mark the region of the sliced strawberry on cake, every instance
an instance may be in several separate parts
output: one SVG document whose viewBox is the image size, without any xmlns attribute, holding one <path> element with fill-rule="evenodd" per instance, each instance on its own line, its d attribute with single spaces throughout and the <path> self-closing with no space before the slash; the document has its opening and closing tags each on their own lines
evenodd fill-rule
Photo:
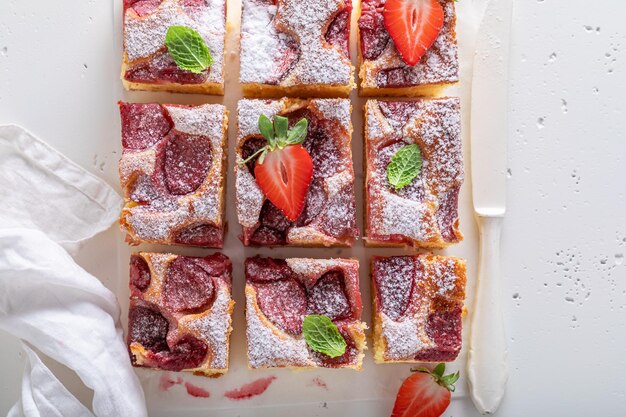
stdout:
<svg viewBox="0 0 626 417">
<path fill-rule="evenodd" d="M 412 96 L 435 95 L 445 86 L 459 82 L 459 68 L 455 27 L 456 23 L 455 4 L 454 0 L 363 0 L 359 22 L 360 95 L 369 96 Z"/>
<path fill-rule="evenodd" d="M 354 178 L 351 149 L 350 101 L 345 99 L 283 99 L 279 100 L 243 100 L 239 102 L 238 117 L 238 136 L 236 175 L 237 207 L 239 222 L 243 227 L 242 241 L 248 246 L 272 246 L 283 245 L 306 246 L 351 246 L 357 235 L 354 189 Z"/>
</svg>

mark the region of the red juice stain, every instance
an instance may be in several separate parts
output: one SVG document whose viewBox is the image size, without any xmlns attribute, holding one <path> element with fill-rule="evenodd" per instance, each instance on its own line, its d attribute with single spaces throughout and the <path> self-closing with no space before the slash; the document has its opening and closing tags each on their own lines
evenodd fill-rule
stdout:
<svg viewBox="0 0 626 417">
<path fill-rule="evenodd" d="M 188 394 L 194 397 L 205 398 L 209 398 L 210 396 L 210 392 L 202 388 L 192 384 L 188 382 L 184 382 L 186 383 L 184 384 Z"/>
<path fill-rule="evenodd" d="M 314 377 L 311 382 L 313 386 L 319 387 L 324 389 L 328 390 L 328 387 L 326 383 L 319 377 Z"/>
<path fill-rule="evenodd" d="M 276 378 L 275 376 L 269 376 L 271 377 L 261 378 L 256 380 L 250 383 L 242 385 L 240 388 L 232 390 L 225 392 L 224 396 L 230 399 L 239 400 L 248 399 L 255 396 L 263 394 L 271 384 Z"/>
<path fill-rule="evenodd" d="M 179 376 L 176 380 L 172 378 L 167 374 L 163 374 L 160 379 L 159 384 L 159 388 L 161 392 L 163 392 L 169 390 L 172 386 L 183 383 L 183 379 Z"/>
</svg>

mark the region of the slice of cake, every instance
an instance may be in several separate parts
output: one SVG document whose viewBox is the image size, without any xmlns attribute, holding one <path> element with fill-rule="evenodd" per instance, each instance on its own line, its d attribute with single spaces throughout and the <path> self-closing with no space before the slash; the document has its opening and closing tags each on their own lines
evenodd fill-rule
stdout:
<svg viewBox="0 0 626 417">
<path fill-rule="evenodd" d="M 351 105 L 348 99 L 284 99 L 280 100 L 240 100 L 238 107 L 238 135 L 236 151 L 236 196 L 238 219 L 243 228 L 242 240 L 246 246 L 268 246 L 283 245 L 306 246 L 351 246 L 358 235 L 356 220 L 353 166 L 351 148 Z M 285 140 L 288 146 L 276 145 L 273 152 L 264 152 L 281 134 L 275 134 L 272 121 L 275 125 L 281 121 L 285 124 Z M 262 135 L 259 123 L 260 118 L 267 121 L 269 131 Z"/>
<path fill-rule="evenodd" d="M 352 7 L 351 0 L 242 0 L 242 7 L 240 58 L 240 82 L 243 86 L 244 94 L 259 97 L 274 97 L 286 95 L 307 96 L 347 96 L 354 87 L 354 76 L 349 54 L 350 19 Z"/>
<path fill-rule="evenodd" d="M 120 102 L 123 153 L 119 163 L 120 180 L 126 203 L 121 214 L 120 223 L 123 231 L 127 232 L 127 241 L 132 244 L 147 243 L 174 244 L 220 248 L 223 244 L 224 232 L 224 209 L 225 175 L 227 152 L 227 113 L 224 106 L 215 104 L 195 106 L 126 103 Z"/>
<path fill-rule="evenodd" d="M 442 248 L 462 240 L 463 236 L 459 230 L 458 205 L 458 194 L 464 178 L 462 147 L 462 140 L 460 132 L 460 101 L 456 98 L 435 99 L 399 102 L 368 100 L 365 107 L 366 211 L 366 243 L 371 246 L 401 246 L 405 245 L 435 248 Z"/>
<path fill-rule="evenodd" d="M 456 20 L 454 0 L 422 0 L 414 2 L 417 9 L 412 13 L 402 13 L 402 0 L 361 0 L 361 14 L 358 21 L 359 33 L 360 94 L 366 96 L 412 96 L 436 94 L 445 86 L 458 82 L 459 76 L 459 66 L 455 28 Z M 402 21 L 410 16 L 418 16 L 422 21 L 417 23 Z"/>
<path fill-rule="evenodd" d="M 442 362 L 453 361 L 459 353 L 462 343 L 462 318 L 464 314 L 464 305 L 466 278 L 466 268 L 465 261 L 458 258 L 429 255 L 415 255 L 417 256 L 373 257 L 372 262 L 373 333 L 375 362 L 379 363 L 400 362 Z"/>
<path fill-rule="evenodd" d="M 224 55 L 226 7 L 226 0 L 124 0 L 124 53 L 121 78 L 126 89 L 131 90 L 166 91 L 185 93 L 224 94 Z M 179 45 L 183 45 L 183 51 L 188 51 L 187 46 L 193 50 L 193 55 L 186 65 L 181 65 L 174 57 L 174 51 L 166 46 L 166 36 L 171 27 L 183 28 L 188 32 L 193 31 L 195 36 L 181 40 L 181 36 L 173 38 Z M 199 65 L 198 52 L 200 48 L 207 48 L 211 58 L 198 68 L 187 66 L 191 63 L 195 66 Z"/>
<path fill-rule="evenodd" d="M 231 318 L 234 302 L 231 297 L 231 261 L 225 256 L 218 253 L 200 258 L 158 253 L 139 253 L 131 255 L 130 266 L 130 293 L 129 322 L 127 339 L 131 361 L 134 366 L 156 368 L 171 371 L 188 371 L 200 375 L 216 377 L 227 373 L 229 365 L 229 337 L 231 330 Z"/>
<path fill-rule="evenodd" d="M 358 261 L 342 259 L 321 260 L 313 259 L 278 259 L 254 257 L 247 259 L 245 265 L 246 287 L 246 313 L 249 367 L 253 369 L 282 367 L 297 368 L 347 368 L 360 369 L 366 346 L 364 331 L 366 326 L 361 320 L 362 305 L 358 282 Z M 313 315 L 324 317 L 335 326 L 344 342 L 345 351 L 338 353 L 332 357 L 311 347 L 305 338 L 306 320 Z"/>
</svg>

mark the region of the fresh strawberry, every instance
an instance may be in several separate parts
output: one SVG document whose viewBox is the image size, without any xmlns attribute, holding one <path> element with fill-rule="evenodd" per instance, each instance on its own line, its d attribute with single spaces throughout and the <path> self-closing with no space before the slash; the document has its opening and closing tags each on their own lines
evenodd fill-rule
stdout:
<svg viewBox="0 0 626 417">
<path fill-rule="evenodd" d="M 244 164 L 260 154 L 254 168 L 257 183 L 268 199 L 291 221 L 296 221 L 303 210 L 313 171 L 313 162 L 308 152 L 301 144 L 306 138 L 308 123 L 303 117 L 292 129 L 288 129 L 288 118 L 276 116 L 273 123 L 264 115 L 260 115 L 259 120 L 259 129 L 269 143 L 247 159 Z"/>
<path fill-rule="evenodd" d="M 432 45 L 438 36 L 443 25 L 444 13 L 439 0 L 387 0 L 383 9 L 384 24 L 404 62 L 408 65 L 413 66 L 417 64 L 423 55 Z"/>
<path fill-rule="evenodd" d="M 440 417 L 450 404 L 451 394 L 455 389 L 454 384 L 459 379 L 459 372 L 444 376 L 445 368 L 445 364 L 440 363 L 431 371 L 425 368 L 421 368 L 411 369 L 415 373 L 405 379 L 398 392 L 391 417 Z"/>
</svg>

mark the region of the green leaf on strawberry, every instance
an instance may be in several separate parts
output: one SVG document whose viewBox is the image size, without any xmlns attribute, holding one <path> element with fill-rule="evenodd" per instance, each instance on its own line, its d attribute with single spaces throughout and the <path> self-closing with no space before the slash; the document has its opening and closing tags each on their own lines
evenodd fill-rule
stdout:
<svg viewBox="0 0 626 417">
<path fill-rule="evenodd" d="M 414 373 L 405 379 L 398 392 L 391 417 L 438 417 L 442 415 L 449 406 L 451 398 L 451 392 L 455 391 L 455 384 L 458 380 L 460 375 L 458 371 L 456 373 L 445 375 L 445 364 L 440 362 L 432 371 L 424 367 L 420 367 L 412 369 Z"/>
<path fill-rule="evenodd" d="M 291 221 L 296 221 L 304 208 L 306 196 L 311 182 L 313 170 L 313 162 L 307 150 L 301 145 L 307 137 L 308 121 L 304 118 L 300 120 L 289 130 L 289 119 L 282 116 L 275 116 L 273 122 L 266 115 L 261 115 L 258 120 L 259 130 L 263 136 L 267 140 L 267 144 L 241 163 L 245 164 L 258 156 L 254 169 L 256 181 L 259 187 L 272 204 L 282 211 L 286 218 Z"/>
</svg>

